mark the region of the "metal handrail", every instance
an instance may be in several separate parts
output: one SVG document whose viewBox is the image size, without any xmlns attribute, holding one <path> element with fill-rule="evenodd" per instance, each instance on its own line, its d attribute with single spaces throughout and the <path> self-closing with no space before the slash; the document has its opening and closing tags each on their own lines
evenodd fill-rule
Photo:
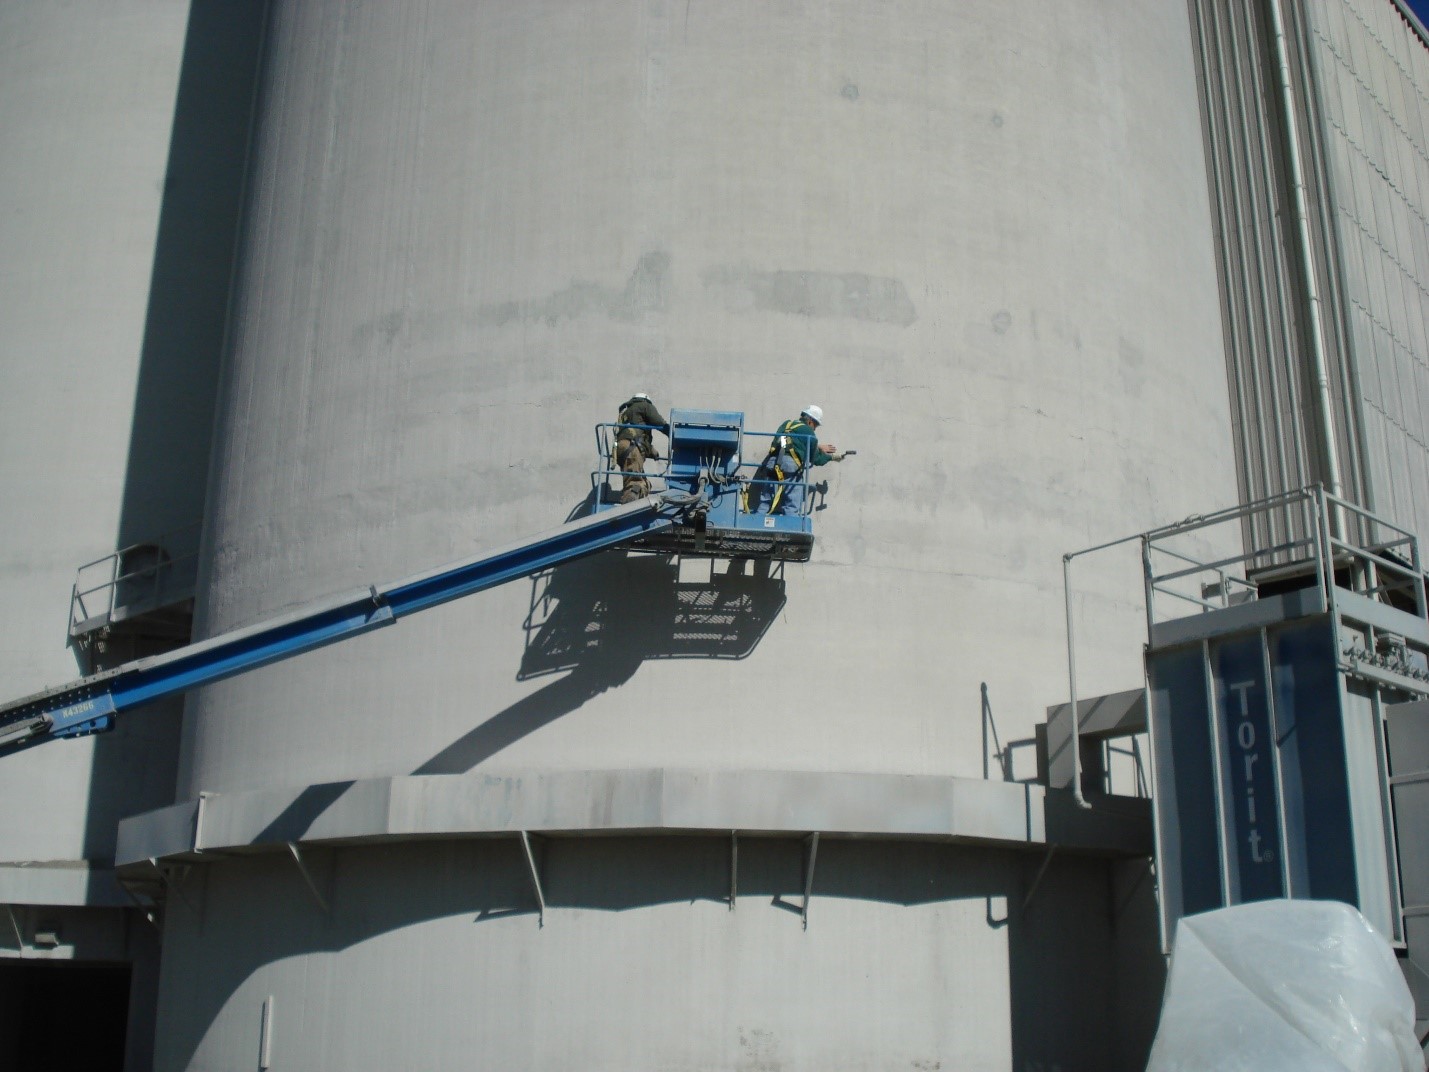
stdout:
<svg viewBox="0 0 1429 1072">
<path fill-rule="evenodd" d="M 1167 583 L 1214 572 L 1224 587 L 1231 582 L 1253 589 L 1256 583 L 1229 575 L 1223 567 L 1248 563 L 1287 552 L 1308 549 L 1321 599 L 1328 606 L 1334 602 L 1333 589 L 1341 586 L 1336 580 L 1336 570 L 1348 564 L 1361 567 L 1370 580 L 1357 583 L 1353 577 L 1346 590 L 1370 597 L 1405 585 L 1413 589 L 1419 616 L 1425 613 L 1424 581 L 1417 538 L 1413 533 L 1319 487 L 1313 486 L 1173 525 L 1147 533 L 1146 582 L 1149 601 L 1159 594 L 1212 609 L 1222 604 L 1174 590 Z M 1278 509 L 1298 502 L 1309 507 L 1305 520 L 1309 536 L 1215 560 L 1201 561 L 1156 541 Z M 1367 538 L 1358 541 L 1334 534 L 1330 519 L 1332 510 L 1363 523 L 1361 534 Z M 1150 567 L 1153 553 L 1190 564 L 1190 568 L 1157 573 Z M 1383 552 L 1407 547 L 1408 564 L 1388 558 Z M 1397 538 L 1377 540 L 1367 547 L 1369 535 L 1387 534 Z M 1148 619 L 1154 621 L 1154 606 L 1148 606 Z"/>
<path fill-rule="evenodd" d="M 744 475 L 744 471 L 757 472 L 763 465 L 763 454 L 759 462 L 746 460 L 745 441 L 749 439 L 773 441 L 779 433 L 743 431 L 736 456 L 739 460 L 735 467 L 735 478 L 753 488 L 796 483 L 805 490 L 798 515 L 805 516 L 812 514 L 814 481 L 809 477 L 813 466 L 806 464 L 801 467 L 798 481 L 760 480 Z M 618 422 L 602 422 L 595 426 L 598 455 L 604 463 L 614 460 L 612 429 L 631 428 L 653 431 L 663 431 L 660 426 L 626 424 Z M 625 471 L 608 465 L 591 472 L 592 487 L 598 488 L 610 478 L 628 475 Z M 662 464 L 659 469 L 642 472 L 640 476 L 662 480 L 667 477 L 670 458 L 654 459 Z"/>
<path fill-rule="evenodd" d="M 1082 807 L 1089 807 L 1081 789 L 1080 728 L 1074 619 L 1072 608 L 1071 565 L 1074 559 L 1136 540 L 1141 542 L 1146 620 L 1149 634 L 1156 626 L 1155 599 L 1157 593 L 1218 610 L 1219 604 L 1167 588 L 1164 582 L 1213 571 L 1221 580 L 1223 594 L 1230 580 L 1255 589 L 1254 582 L 1229 576 L 1222 567 L 1251 561 L 1309 545 L 1321 612 L 1335 612 L 1337 552 L 1344 552 L 1350 559 L 1403 576 L 1413 583 L 1418 617 L 1426 617 L 1426 586 L 1416 535 L 1330 493 L 1315 484 L 1205 515 L 1194 515 L 1182 521 L 1062 555 L 1067 640 L 1069 708 L 1071 719 L 1074 800 Z M 1253 548 L 1243 554 L 1206 563 L 1156 542 L 1298 504 L 1304 504 L 1302 519 L 1310 536 L 1267 548 Z M 1332 533 L 1331 510 L 1341 519 L 1345 512 L 1407 539 L 1376 545 L 1379 549 L 1408 543 L 1410 566 L 1388 560 L 1368 547 L 1348 542 Z M 1157 575 L 1152 564 L 1152 553 L 1164 554 L 1201 568 Z M 1379 592 L 1386 589 L 1377 583 L 1358 591 Z"/>
<path fill-rule="evenodd" d="M 1409 542 L 1417 543 L 1417 536 L 1411 530 L 1405 529 L 1341 497 L 1326 491 L 1321 492 L 1325 501 L 1358 516 L 1362 519 L 1374 523 L 1401 535 Z"/>
<path fill-rule="evenodd" d="M 1287 542 L 1210 562 L 1202 562 L 1190 556 L 1162 547 L 1154 548 L 1155 552 L 1193 564 L 1195 568 L 1172 573 L 1155 575 L 1154 580 L 1159 581 L 1174 580 L 1230 565 L 1243 563 L 1313 545 L 1314 541 L 1310 537 Z M 1235 578 L 1248 585 L 1253 586 L 1253 582 Z"/>
<path fill-rule="evenodd" d="M 1249 566 L 1263 559 L 1309 547 L 1312 559 L 1318 562 L 1320 541 L 1314 536 L 1284 542 L 1266 547 L 1256 547 L 1239 554 L 1204 562 L 1160 544 L 1156 541 L 1238 521 L 1300 503 L 1313 505 L 1315 488 L 1302 488 L 1272 496 L 1255 502 L 1221 510 L 1209 515 L 1189 518 L 1146 533 L 1147 553 L 1145 557 L 1148 626 L 1156 621 L 1155 595 L 1159 593 L 1212 610 L 1226 606 L 1226 584 L 1232 580 L 1252 591 L 1259 590 L 1256 582 L 1231 576 L 1224 567 L 1235 565 Z M 1166 582 L 1212 572 L 1220 579 L 1223 596 L 1221 600 L 1208 600 L 1184 594 L 1167 586 Z M 1156 574 L 1151 564 L 1152 554 L 1163 555 L 1191 564 L 1193 568 Z M 1306 522 L 1308 530 L 1316 532 L 1319 526 L 1307 515 Z"/>
<path fill-rule="evenodd" d="M 98 621 L 108 624 L 123 607 L 150 604 L 155 608 L 179 602 L 192 595 L 192 585 L 186 582 L 166 592 L 165 581 L 183 569 L 194 567 L 195 581 L 202 523 L 195 522 L 147 541 L 131 544 L 81 565 L 72 584 L 69 630 L 73 637 L 78 627 L 86 623 Z M 154 588 L 137 599 L 125 602 L 120 595 L 122 585 L 136 582 L 152 582 Z M 124 568 L 125 560 L 141 554 L 156 553 L 163 557 L 129 569 Z M 82 587 L 85 574 L 107 564 L 108 570 L 104 580 Z"/>
<path fill-rule="evenodd" d="M 1223 600 L 1209 600 L 1202 596 L 1195 596 L 1182 593 L 1172 589 L 1153 585 L 1154 590 L 1166 596 L 1195 604 L 1209 610 L 1215 610 L 1222 609 L 1225 605 Z"/>
<path fill-rule="evenodd" d="M 1369 549 L 1356 546 L 1334 538 L 1330 541 L 1332 549 L 1337 548 L 1348 552 L 1350 556 L 1370 561 L 1389 572 L 1401 575 L 1406 578 L 1412 578 L 1415 572 L 1412 568 L 1385 558 Z"/>
</svg>

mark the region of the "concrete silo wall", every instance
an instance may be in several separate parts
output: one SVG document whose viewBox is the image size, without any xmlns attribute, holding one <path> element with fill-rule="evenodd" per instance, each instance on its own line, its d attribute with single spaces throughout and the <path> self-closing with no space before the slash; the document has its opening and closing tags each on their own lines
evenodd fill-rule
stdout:
<svg viewBox="0 0 1429 1072">
<path fill-rule="evenodd" d="M 77 568 L 120 547 L 122 519 L 130 505 L 131 423 L 141 378 L 148 304 L 187 17 L 186 4 L 0 4 L 0 198 L 7 208 L 0 216 L 0 409 L 0 490 L 0 581 L 8 611 L 0 622 L 0 693 L 11 699 L 78 677 L 77 658 L 66 645 L 71 593 Z M 0 902 L 77 904 L 123 901 L 112 880 L 92 883 L 86 860 L 102 871 L 111 863 L 117 815 L 171 800 L 175 745 L 152 747 L 163 732 L 155 725 L 130 735 L 14 754 L 0 758 L 0 804 L 10 818 L 0 835 L 0 863 L 70 862 L 77 866 L 46 870 L 0 867 Z M 172 711 L 166 723 L 169 738 L 177 737 Z"/>
<path fill-rule="evenodd" d="M 1028 906 L 1023 901 L 1038 860 L 1029 856 L 940 845 L 843 842 L 826 846 L 805 931 L 796 911 L 803 892 L 796 844 L 741 841 L 739 906 L 729 911 L 727 848 L 711 838 L 554 839 L 545 852 L 549 916 L 539 927 L 517 847 L 510 842 L 427 843 L 315 852 L 306 857 L 321 903 L 288 859 L 272 855 L 209 865 L 170 912 L 165 938 L 166 1005 L 159 1024 L 156 1069 L 245 1066 L 266 1049 L 272 1067 L 348 1068 L 420 1067 L 829 1069 L 1049 1067 L 1107 1069 L 1142 1067 L 1155 1021 L 1155 982 L 1148 1020 L 1117 1015 L 1151 973 L 1129 956 L 1116 984 L 1101 965 L 1119 932 L 1153 927 L 1144 869 L 1109 878 L 1102 861 L 1060 859 Z"/>
<path fill-rule="evenodd" d="M 1071 6 L 1056 14 L 974 3 L 951 14 L 922 7 L 624 5 L 446 8 L 305 4 L 275 8 L 216 462 L 211 564 L 201 627 L 215 633 L 351 585 L 394 578 L 559 524 L 583 499 L 594 462 L 592 426 L 638 388 L 668 405 L 743 407 L 752 428 L 769 429 L 812 399 L 825 406 L 827 437 L 862 453 L 819 472 L 831 482 L 814 561 L 760 591 L 746 629 L 722 650 L 674 649 L 661 565 L 607 560 L 556 575 L 555 602 L 573 630 L 604 614 L 607 627 L 564 661 L 531 650 L 533 586 L 520 583 L 302 660 L 207 690 L 190 708 L 182 792 L 508 764 L 580 768 L 697 762 L 717 767 L 980 772 L 974 742 L 981 680 L 1013 730 L 1061 695 L 1060 554 L 1234 497 L 1204 175 L 1185 22 L 1180 8 Z M 1122 688 L 1140 675 L 1132 614 L 1131 647 L 1091 629 L 1090 674 Z M 1112 590 L 1129 605 L 1139 586 L 1133 566 Z"/>
<path fill-rule="evenodd" d="M 654 769 L 980 775 L 983 682 L 1004 737 L 1020 737 L 1065 688 L 1060 559 L 1064 552 L 1235 500 L 1227 394 L 1188 20 L 1183 4 L 978 3 L 273 4 L 214 466 L 202 632 L 235 628 L 331 591 L 405 575 L 558 524 L 581 504 L 594 463 L 591 428 L 636 389 L 669 406 L 743 408 L 751 428 L 768 430 L 812 400 L 826 409 L 826 438 L 861 452 L 828 476 L 813 562 L 772 575 L 609 554 L 204 691 L 188 705 L 179 797 L 275 788 L 293 799 L 268 840 L 317 823 L 357 780 L 494 772 Z M 620 863 L 611 844 L 576 838 L 549 851 L 595 856 L 570 872 L 549 926 L 491 916 L 516 894 L 468 897 L 467 880 L 524 882 L 519 847 L 348 848 L 305 864 L 329 913 L 311 919 L 295 861 L 232 860 L 200 867 L 189 908 L 170 898 L 160 1068 L 248 1059 L 273 995 L 273 1045 L 342 1047 L 314 1062 L 357 1066 L 452 1063 L 479 1044 L 507 1063 L 571 1067 L 864 1067 L 894 1053 L 947 1067 L 1002 1067 L 1038 1030 L 1016 998 L 1018 947 L 998 913 L 1031 882 L 1018 856 L 947 860 L 895 845 L 897 882 L 932 883 L 933 897 L 858 885 L 878 863 L 850 851 L 817 936 L 777 909 L 703 904 L 702 864 L 658 838 L 656 875 Z M 1140 681 L 1140 574 L 1130 561 L 1079 602 L 1087 691 L 1133 687 Z M 1106 907 L 1098 871 L 1049 897 L 1063 922 Z M 1049 929 L 1049 955 L 1075 960 L 1078 933 L 1106 959 L 1115 930 Z M 799 885 L 797 841 L 775 877 L 755 883 L 778 900 Z M 1102 983 L 1077 988 L 1076 1009 L 1106 1008 Z M 966 863 L 969 884 L 940 884 Z"/>
</svg>

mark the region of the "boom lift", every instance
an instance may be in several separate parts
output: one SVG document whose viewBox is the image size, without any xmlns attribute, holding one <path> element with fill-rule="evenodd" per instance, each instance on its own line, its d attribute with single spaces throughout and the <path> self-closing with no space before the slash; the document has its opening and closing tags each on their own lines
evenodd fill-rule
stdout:
<svg viewBox="0 0 1429 1072">
<path fill-rule="evenodd" d="M 814 542 L 807 493 L 801 512 L 773 517 L 742 512 L 740 490 L 754 482 L 751 473 L 758 464 L 742 460 L 743 413 L 728 411 L 674 410 L 671 415 L 669 462 L 663 471 L 648 474 L 659 487 L 651 496 L 625 505 L 607 503 L 610 482 L 620 474 L 612 459 L 614 424 L 596 428 L 602 466 L 592 473 L 593 514 L 516 544 L 388 584 L 372 585 L 316 601 L 297 611 L 152 657 L 139 659 L 0 706 L 0 752 L 46 738 L 85 736 L 111 729 L 119 713 L 387 625 L 401 617 L 608 549 L 623 547 L 642 552 L 807 562 Z"/>
</svg>

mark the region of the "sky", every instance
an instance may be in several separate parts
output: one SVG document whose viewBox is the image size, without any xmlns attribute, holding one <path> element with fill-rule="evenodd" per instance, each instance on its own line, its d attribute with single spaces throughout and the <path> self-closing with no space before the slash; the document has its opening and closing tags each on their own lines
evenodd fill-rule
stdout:
<svg viewBox="0 0 1429 1072">
<path fill-rule="evenodd" d="M 1413 10 L 1423 24 L 1429 27 L 1429 0 L 1406 0 L 1407 6 Z"/>
</svg>

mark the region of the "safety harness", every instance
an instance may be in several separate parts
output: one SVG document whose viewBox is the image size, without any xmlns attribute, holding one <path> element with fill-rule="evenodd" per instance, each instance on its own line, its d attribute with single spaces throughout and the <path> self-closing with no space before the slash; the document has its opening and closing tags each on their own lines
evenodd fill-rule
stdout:
<svg viewBox="0 0 1429 1072">
<path fill-rule="evenodd" d="M 617 433 L 615 456 L 617 464 L 622 464 L 631 447 L 639 445 L 644 455 L 649 455 L 652 442 L 647 430 L 630 426 L 638 423 L 633 420 L 632 411 L 637 400 L 632 399 L 619 410 L 618 421 L 622 426 Z"/>
<path fill-rule="evenodd" d="M 768 513 L 774 514 L 784 493 L 785 484 L 799 476 L 805 466 L 796 444 L 796 438 L 790 433 L 803 422 L 795 418 L 784 422 L 776 432 L 771 442 L 769 451 L 761 467 L 761 471 L 771 472 L 776 485 Z M 780 468 L 779 461 L 782 454 L 792 458 L 796 464 L 794 469 L 786 473 Z M 746 513 L 750 512 L 748 500 L 748 487 L 744 491 L 744 505 Z"/>
</svg>

